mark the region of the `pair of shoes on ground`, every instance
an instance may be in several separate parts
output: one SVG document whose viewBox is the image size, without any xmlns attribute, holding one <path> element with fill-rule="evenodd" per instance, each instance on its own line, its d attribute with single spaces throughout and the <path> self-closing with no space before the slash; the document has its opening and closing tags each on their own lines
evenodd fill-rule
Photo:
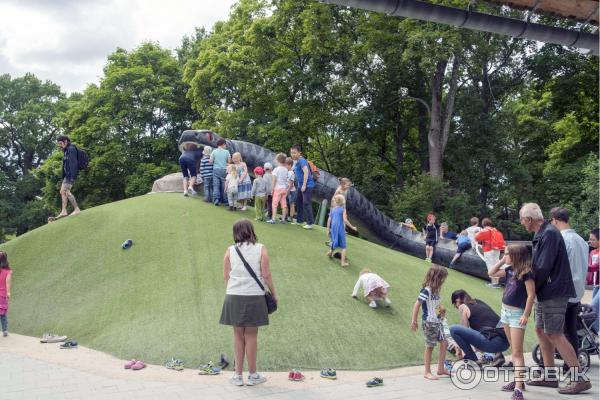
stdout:
<svg viewBox="0 0 600 400">
<path fill-rule="evenodd" d="M 42 343 L 57 343 L 66 341 L 67 337 L 66 335 L 59 335 L 52 333 L 44 333 L 40 341 Z"/>
<path fill-rule="evenodd" d="M 305 377 L 301 372 L 294 369 L 288 373 L 288 380 L 292 381 L 296 381 L 299 382 L 304 380 L 305 378 Z"/>
<path fill-rule="evenodd" d="M 189 195 L 193 196 L 197 196 L 198 193 L 192 188 L 190 186 L 183 194 L 184 197 L 187 197 Z"/>
<path fill-rule="evenodd" d="M 590 381 L 580 380 L 573 380 L 563 387 L 559 387 L 558 379 L 545 379 L 543 376 L 542 378 L 532 379 L 525 383 L 529 386 L 533 386 L 546 387 L 557 388 L 559 394 L 577 394 L 589 390 L 592 386 Z"/>
<path fill-rule="evenodd" d="M 320 377 L 327 379 L 334 380 L 338 379 L 337 378 L 337 373 L 334 369 L 328 368 L 329 369 L 324 369 L 320 371 Z"/>
<path fill-rule="evenodd" d="M 432 259 L 428 257 L 424 260 L 427 262 L 432 263 Z"/>
<path fill-rule="evenodd" d="M 169 359 L 171 360 L 166 361 L 165 366 L 168 369 L 172 369 L 178 371 L 182 371 L 184 368 L 184 362 L 181 360 L 173 358 Z"/>
<path fill-rule="evenodd" d="M 72 340 L 68 341 L 67 341 L 60 345 L 60 348 L 63 349 L 73 349 L 78 347 L 78 343 L 76 341 Z"/>
<path fill-rule="evenodd" d="M 249 374 L 245 384 L 247 386 L 255 386 L 264 383 L 267 379 L 263 376 L 257 373 L 252 373 L 254 374 Z M 234 374 L 230 381 L 233 385 L 238 386 L 244 386 L 244 383 L 242 375 Z"/>
<path fill-rule="evenodd" d="M 131 360 L 125 363 L 124 365 L 124 369 L 139 370 L 146 368 L 146 364 L 142 361 L 141 360 L 131 359 Z"/>
<path fill-rule="evenodd" d="M 389 308 L 391 306 L 392 302 L 387 298 L 386 297 L 384 301 L 385 307 Z M 373 308 L 377 308 L 377 304 L 374 300 L 369 303 L 369 307 Z"/>
<path fill-rule="evenodd" d="M 382 378 L 375 377 L 367 382 L 366 385 L 368 387 L 373 387 L 382 386 L 384 385 L 383 380 Z"/>
</svg>

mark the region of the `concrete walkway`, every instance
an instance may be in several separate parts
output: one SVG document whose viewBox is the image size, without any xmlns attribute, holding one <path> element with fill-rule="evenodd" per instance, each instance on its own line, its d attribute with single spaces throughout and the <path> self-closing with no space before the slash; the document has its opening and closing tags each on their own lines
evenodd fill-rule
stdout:
<svg viewBox="0 0 600 400">
<path fill-rule="evenodd" d="M 124 362 L 108 355 L 85 348 L 66 350 L 59 349 L 57 344 L 40 344 L 37 339 L 13 334 L 6 338 L 0 338 L 0 399 L 41 399 L 45 400 L 60 399 L 128 399 L 220 399 L 227 400 L 278 399 L 304 400 L 317 399 L 347 400 L 358 399 L 414 399 L 423 400 L 462 399 L 509 400 L 510 394 L 499 391 L 502 382 L 480 383 L 474 390 L 460 390 L 448 378 L 437 381 L 426 381 L 422 376 L 422 366 L 375 372 L 338 371 L 339 378 L 336 382 L 320 379 L 316 371 L 306 372 L 307 380 L 300 383 L 287 381 L 287 373 L 265 373 L 270 381 L 257 387 L 234 387 L 227 382 L 232 372 L 226 372 L 219 376 L 198 376 L 197 371 L 189 369 L 182 372 L 170 371 L 161 366 L 152 366 L 140 371 L 124 370 L 122 366 Z M 594 387 L 588 393 L 577 396 L 559 396 L 554 389 L 529 388 L 524 394 L 528 400 L 565 399 L 599 399 L 598 358 L 594 355 L 592 368 L 588 374 Z M 364 381 L 373 376 L 383 376 L 386 384 L 382 387 L 367 388 Z"/>
</svg>

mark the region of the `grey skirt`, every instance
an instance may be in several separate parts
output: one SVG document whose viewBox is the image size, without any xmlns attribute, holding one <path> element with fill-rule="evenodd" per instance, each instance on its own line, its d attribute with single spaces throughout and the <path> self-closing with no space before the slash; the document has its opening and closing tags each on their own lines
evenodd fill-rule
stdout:
<svg viewBox="0 0 600 400">
<path fill-rule="evenodd" d="M 237 295 L 226 295 L 223 305 L 220 320 L 220 324 L 242 327 L 254 327 L 269 325 L 267 307 L 264 295 L 249 296 Z"/>
</svg>

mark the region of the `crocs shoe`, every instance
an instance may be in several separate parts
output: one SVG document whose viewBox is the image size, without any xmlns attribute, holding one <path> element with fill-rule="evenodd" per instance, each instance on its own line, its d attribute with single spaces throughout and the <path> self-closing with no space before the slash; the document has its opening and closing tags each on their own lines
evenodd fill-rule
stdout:
<svg viewBox="0 0 600 400">
<path fill-rule="evenodd" d="M 376 377 L 366 383 L 366 386 L 369 387 L 383 386 L 384 385 L 383 380 L 384 379 Z"/>
<path fill-rule="evenodd" d="M 146 368 L 146 364 L 144 362 L 137 360 L 139 361 L 135 362 L 131 368 L 133 370 L 140 370 Z"/>
<path fill-rule="evenodd" d="M 321 371 L 320 372 L 320 377 L 333 380 L 337 379 L 337 375 L 336 371 L 330 368 L 329 369 L 325 369 Z"/>
<path fill-rule="evenodd" d="M 134 366 L 137 361 L 138 360 L 132 359 L 131 360 L 125 363 L 124 365 L 124 369 L 130 369 Z"/>
</svg>

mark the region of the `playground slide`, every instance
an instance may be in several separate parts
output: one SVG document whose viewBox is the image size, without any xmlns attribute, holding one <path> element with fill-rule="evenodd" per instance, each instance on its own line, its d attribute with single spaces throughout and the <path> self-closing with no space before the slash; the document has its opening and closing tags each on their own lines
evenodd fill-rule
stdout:
<svg viewBox="0 0 600 400">
<path fill-rule="evenodd" d="M 412 231 L 401 225 L 381 212 L 355 188 L 351 188 L 348 193 L 346 207 L 351 221 L 358 221 L 361 228 L 369 230 L 367 236 L 393 249 L 421 258 L 425 258 L 425 244 L 420 233 Z M 257 166 L 263 166 L 266 161 L 275 164 L 275 153 L 258 145 L 242 141 L 226 139 L 228 149 L 231 153 L 240 152 L 250 171 Z M 469 250 L 452 266 L 457 270 L 484 279 L 488 279 L 486 265 L 474 250 Z M 182 150 L 185 143 L 194 143 L 198 145 L 216 147 L 217 140 L 221 138 L 218 134 L 207 130 L 185 130 L 179 140 L 179 149 Z M 326 171 L 320 169 L 320 177 L 316 183 L 313 196 L 318 199 L 331 199 L 338 185 L 338 178 Z M 440 239 L 433 258 L 433 262 L 443 265 L 448 266 L 456 251 L 456 246 L 454 241 Z"/>
</svg>

